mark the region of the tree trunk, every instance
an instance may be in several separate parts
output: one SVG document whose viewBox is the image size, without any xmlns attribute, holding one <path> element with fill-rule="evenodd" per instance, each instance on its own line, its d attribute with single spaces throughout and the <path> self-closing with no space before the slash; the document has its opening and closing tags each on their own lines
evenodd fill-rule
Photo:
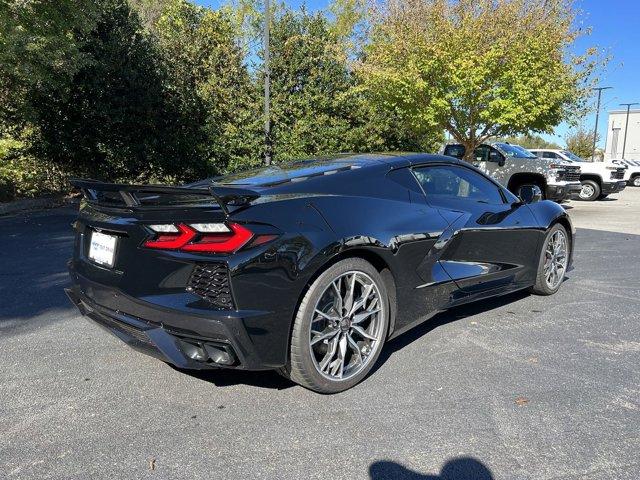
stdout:
<svg viewBox="0 0 640 480">
<path fill-rule="evenodd" d="M 463 159 L 464 160 L 472 164 L 475 159 L 474 151 L 478 146 L 474 138 L 468 138 L 464 139 L 460 142 L 465 148 L 465 153 Z"/>
</svg>

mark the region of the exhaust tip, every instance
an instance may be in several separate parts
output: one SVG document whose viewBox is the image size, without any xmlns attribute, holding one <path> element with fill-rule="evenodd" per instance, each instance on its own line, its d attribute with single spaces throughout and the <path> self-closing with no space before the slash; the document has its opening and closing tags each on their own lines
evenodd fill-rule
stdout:
<svg viewBox="0 0 640 480">
<path fill-rule="evenodd" d="M 204 344 L 205 349 L 210 359 L 215 363 L 225 365 L 232 365 L 235 361 L 233 355 L 229 352 L 220 347 L 209 344 Z"/>
<path fill-rule="evenodd" d="M 206 363 L 211 362 L 215 364 L 229 366 L 234 365 L 236 361 L 235 357 L 231 351 L 226 347 L 209 343 L 197 342 L 193 342 L 182 339 L 179 339 L 180 347 L 184 354 L 189 358 L 198 362 Z"/>
</svg>

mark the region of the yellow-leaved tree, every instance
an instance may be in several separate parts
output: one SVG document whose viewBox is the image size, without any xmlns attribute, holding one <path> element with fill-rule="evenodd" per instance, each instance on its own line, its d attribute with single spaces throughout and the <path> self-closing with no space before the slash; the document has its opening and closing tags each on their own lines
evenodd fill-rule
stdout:
<svg viewBox="0 0 640 480">
<path fill-rule="evenodd" d="M 571 53 L 575 40 L 587 31 L 579 28 L 577 14 L 571 0 L 388 0 L 372 3 L 369 25 L 370 37 L 357 70 L 365 87 L 383 107 L 395 109 L 413 127 L 428 127 L 447 131 L 455 141 L 464 145 L 469 159 L 476 146 L 490 138 L 534 132 L 548 132 L 562 121 L 570 120 L 584 112 L 595 70 L 602 61 L 593 47 L 580 54 Z"/>
</svg>

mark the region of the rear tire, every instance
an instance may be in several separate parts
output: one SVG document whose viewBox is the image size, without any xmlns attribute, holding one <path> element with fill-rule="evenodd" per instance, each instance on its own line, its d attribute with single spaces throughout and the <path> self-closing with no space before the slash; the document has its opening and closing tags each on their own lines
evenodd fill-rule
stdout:
<svg viewBox="0 0 640 480">
<path fill-rule="evenodd" d="M 555 224 L 547 233 L 540 255 L 535 285 L 530 288 L 530 292 L 539 295 L 548 296 L 556 293 L 559 289 L 563 282 L 571 253 L 571 243 L 566 230 L 561 224 Z M 553 273 L 555 266 L 555 276 Z"/>
<path fill-rule="evenodd" d="M 579 199 L 585 201 L 594 201 L 599 197 L 601 193 L 601 189 L 599 185 L 596 181 L 592 180 L 584 180 L 580 183 L 582 184 L 582 188 L 579 194 Z"/>
<path fill-rule="evenodd" d="M 329 267 L 311 284 L 300 303 L 294 322 L 291 338 L 290 363 L 278 372 L 304 387 L 325 394 L 341 392 L 354 386 L 365 378 L 378 359 L 388 332 L 389 318 L 389 300 L 384 281 L 377 270 L 368 262 L 359 258 L 348 258 Z"/>
</svg>

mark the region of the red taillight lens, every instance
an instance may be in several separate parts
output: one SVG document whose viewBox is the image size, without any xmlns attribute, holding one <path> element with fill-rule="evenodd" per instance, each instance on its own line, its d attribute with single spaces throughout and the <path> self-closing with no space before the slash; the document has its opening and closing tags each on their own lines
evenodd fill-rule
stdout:
<svg viewBox="0 0 640 480">
<path fill-rule="evenodd" d="M 179 249 L 189 242 L 197 236 L 197 232 L 189 226 L 180 223 L 177 227 L 179 231 L 178 233 L 161 233 L 151 240 L 146 241 L 144 244 L 145 247 L 159 249 Z"/>
<path fill-rule="evenodd" d="M 233 253 L 249 242 L 253 236 L 253 233 L 241 225 L 233 223 L 229 225 L 231 232 L 227 233 L 203 234 L 197 242 L 190 243 L 183 246 L 181 250 L 193 252 L 222 253 Z"/>
<path fill-rule="evenodd" d="M 178 233 L 159 233 L 155 238 L 145 241 L 143 245 L 148 248 L 175 250 L 204 253 L 233 253 L 248 243 L 253 237 L 253 233 L 247 228 L 235 223 L 229 223 L 230 232 L 210 233 L 202 233 L 190 226 L 185 224 L 177 224 Z"/>
</svg>

